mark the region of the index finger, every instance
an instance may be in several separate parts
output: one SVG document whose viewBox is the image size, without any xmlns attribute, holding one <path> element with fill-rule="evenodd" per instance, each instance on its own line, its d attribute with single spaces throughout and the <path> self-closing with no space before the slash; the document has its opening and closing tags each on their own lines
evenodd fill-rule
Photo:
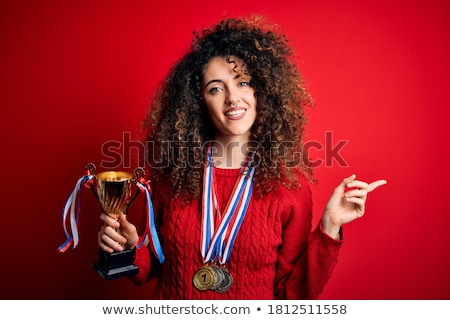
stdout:
<svg viewBox="0 0 450 320">
<path fill-rule="evenodd" d="M 367 192 L 370 192 L 383 185 L 387 184 L 387 181 L 385 180 L 378 180 L 373 182 L 368 185 Z"/>
</svg>

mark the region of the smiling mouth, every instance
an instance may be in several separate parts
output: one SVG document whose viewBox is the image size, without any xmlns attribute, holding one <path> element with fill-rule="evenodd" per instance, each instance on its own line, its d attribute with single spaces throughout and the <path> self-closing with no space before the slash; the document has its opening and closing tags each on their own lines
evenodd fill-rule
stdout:
<svg viewBox="0 0 450 320">
<path fill-rule="evenodd" d="M 239 117 L 246 113 L 246 109 L 244 108 L 241 108 L 237 109 L 233 109 L 229 110 L 223 114 L 227 117 L 231 117 L 231 118 L 235 117 Z"/>
</svg>

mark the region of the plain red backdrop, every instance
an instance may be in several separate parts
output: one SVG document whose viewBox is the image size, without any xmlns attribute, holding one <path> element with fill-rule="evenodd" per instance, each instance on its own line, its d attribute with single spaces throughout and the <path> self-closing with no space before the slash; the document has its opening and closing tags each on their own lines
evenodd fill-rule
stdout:
<svg viewBox="0 0 450 320">
<path fill-rule="evenodd" d="M 126 279 L 105 281 L 92 270 L 91 263 L 97 258 L 96 235 L 101 224 L 98 215 L 101 209 L 88 189 L 83 193 L 80 223 L 80 245 L 75 249 L 59 254 L 56 249 L 64 240 L 61 224 L 61 212 L 65 201 L 87 162 L 102 163 L 102 144 L 108 141 L 121 141 L 124 133 L 135 135 L 145 114 L 149 98 L 170 67 L 189 47 L 193 29 L 210 25 L 226 15 L 264 14 L 280 25 L 298 50 L 296 60 L 316 101 L 316 108 L 309 110 L 308 140 L 324 144 L 326 132 L 333 132 L 333 143 L 348 141 L 339 153 L 348 165 L 343 167 L 336 161 L 317 167 L 316 173 L 319 183 L 313 186 L 314 218 L 317 222 L 330 193 L 343 177 L 353 173 L 363 180 L 387 179 L 389 184 L 370 194 L 365 217 L 345 227 L 345 244 L 341 252 L 338 265 L 321 299 L 450 299 L 450 212 L 448 203 L 449 161 L 449 67 L 450 11 L 445 1 L 285 1 L 127 1 L 20 1 L 2 1 L 0 12 L 1 121 L 2 177 L 1 203 L 0 299 L 145 299 L 151 297 L 152 284 L 137 288 Z M 317 159 L 326 159 L 325 150 L 317 150 L 310 155 Z"/>
</svg>

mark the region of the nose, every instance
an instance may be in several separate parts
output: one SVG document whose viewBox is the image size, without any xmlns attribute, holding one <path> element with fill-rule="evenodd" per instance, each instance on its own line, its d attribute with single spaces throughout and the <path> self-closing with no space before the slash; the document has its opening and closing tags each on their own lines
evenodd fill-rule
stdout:
<svg viewBox="0 0 450 320">
<path fill-rule="evenodd" d="M 227 92 L 226 103 L 230 104 L 231 107 L 237 107 L 240 100 L 236 89 L 228 89 Z"/>
</svg>

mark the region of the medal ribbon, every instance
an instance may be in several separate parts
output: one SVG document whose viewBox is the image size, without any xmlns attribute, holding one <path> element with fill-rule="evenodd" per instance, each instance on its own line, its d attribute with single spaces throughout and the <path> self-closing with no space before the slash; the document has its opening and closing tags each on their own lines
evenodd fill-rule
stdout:
<svg viewBox="0 0 450 320">
<path fill-rule="evenodd" d="M 58 252 L 65 252 L 73 243 L 73 248 L 76 247 L 79 241 L 78 232 L 78 225 L 80 206 L 80 201 L 82 186 L 89 187 L 92 182 L 93 176 L 90 172 L 90 170 L 87 170 L 87 174 L 78 180 L 72 192 L 68 198 L 64 206 L 62 214 L 62 222 L 64 233 L 66 237 L 66 241 L 62 245 L 58 247 Z M 68 220 L 70 223 L 70 230 L 66 227 L 68 227 Z"/>
<path fill-rule="evenodd" d="M 228 202 L 223 217 L 220 216 L 215 190 L 212 155 L 212 149 L 210 145 L 208 152 L 208 164 L 205 168 L 204 173 L 203 200 L 202 207 L 202 241 L 201 250 L 204 261 L 204 263 L 218 260 L 221 264 L 225 264 L 229 259 L 235 239 L 246 213 L 252 192 L 253 182 L 253 176 L 256 168 L 249 166 L 250 159 L 247 159 L 245 165 L 241 170 L 240 175 L 233 189 L 231 198 Z M 215 224 L 218 224 L 217 229 Z"/>
<path fill-rule="evenodd" d="M 161 245 L 158 237 L 157 232 L 154 215 L 154 212 L 151 195 L 151 190 L 150 186 L 149 181 L 145 181 L 141 176 L 136 183 L 136 185 L 140 190 L 145 192 L 146 200 L 146 218 L 147 216 L 146 230 L 141 239 L 137 245 L 137 248 L 140 248 L 144 243 L 149 234 L 151 237 L 151 249 L 158 259 L 160 263 L 163 263 L 164 257 Z"/>
</svg>

